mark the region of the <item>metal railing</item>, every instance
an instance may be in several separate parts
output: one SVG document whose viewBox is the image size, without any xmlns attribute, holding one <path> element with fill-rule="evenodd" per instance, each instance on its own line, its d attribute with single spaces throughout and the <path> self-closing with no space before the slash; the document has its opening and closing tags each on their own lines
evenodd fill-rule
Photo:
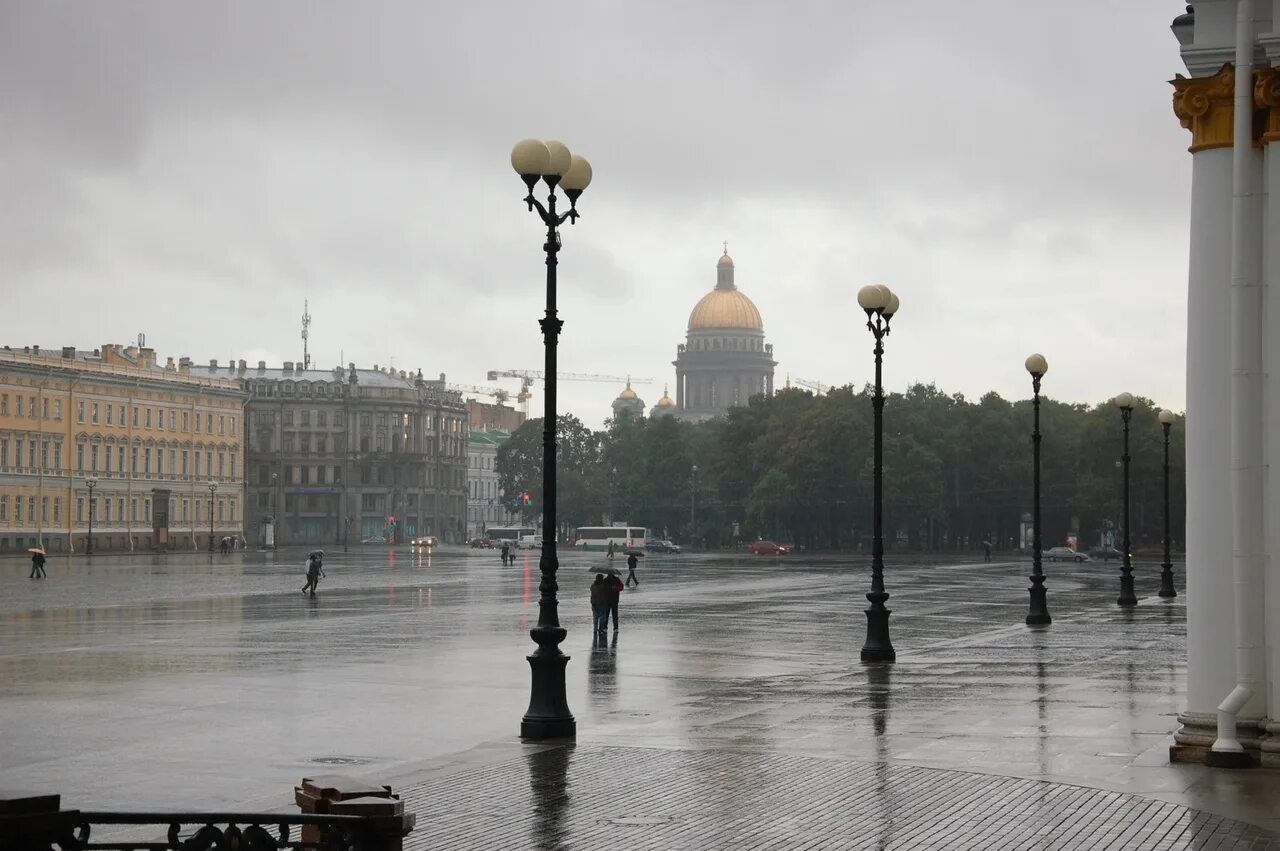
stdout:
<svg viewBox="0 0 1280 851">
<path fill-rule="evenodd" d="M 24 817 L 18 816 L 0 820 L 0 851 L 397 851 L 415 823 L 415 815 L 359 815 L 242 813 L 84 812 L 70 810 Z M 109 830 L 126 826 L 152 827 L 156 830 Z M 95 839 L 95 831 L 106 835 Z"/>
</svg>

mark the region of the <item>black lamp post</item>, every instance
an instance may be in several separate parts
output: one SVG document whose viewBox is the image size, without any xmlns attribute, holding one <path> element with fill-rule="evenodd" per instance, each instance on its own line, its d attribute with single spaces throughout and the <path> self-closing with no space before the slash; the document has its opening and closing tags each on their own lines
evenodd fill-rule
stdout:
<svg viewBox="0 0 1280 851">
<path fill-rule="evenodd" d="M 210 493 L 209 506 L 209 513 L 210 531 L 208 552 L 214 553 L 214 519 L 213 515 L 214 503 L 214 495 L 218 486 L 213 480 L 206 483 Z"/>
<path fill-rule="evenodd" d="M 271 517 L 272 527 L 272 551 L 278 549 L 278 540 L 280 533 L 277 519 L 278 515 L 278 499 L 279 495 L 277 483 L 278 483 L 278 474 L 274 472 L 270 476 L 271 481 L 272 495 Z"/>
<path fill-rule="evenodd" d="M 1170 430 L 1177 417 L 1172 411 L 1165 409 L 1159 412 L 1158 417 L 1163 433 L 1163 487 L 1164 521 L 1163 559 L 1161 574 L 1161 583 L 1158 595 L 1164 599 L 1178 596 L 1173 583 L 1171 555 L 1170 470 Z"/>
<path fill-rule="evenodd" d="M 895 662 L 896 653 L 891 643 L 888 623 L 890 612 L 884 605 L 889 597 L 885 590 L 883 575 L 882 482 L 883 462 L 883 413 L 884 399 L 882 383 L 883 338 L 889 334 L 889 322 L 898 311 L 899 299 L 888 287 L 881 285 L 870 285 L 862 288 L 857 295 L 858 304 L 866 312 L 868 328 L 875 338 L 875 393 L 873 399 L 874 425 L 873 456 L 873 537 L 871 590 L 866 596 L 870 604 L 866 611 L 867 631 L 860 657 L 863 662 Z"/>
<path fill-rule="evenodd" d="M 95 502 L 93 493 L 98 481 L 96 477 L 89 477 L 84 481 L 89 491 L 88 539 L 86 546 L 86 555 L 92 555 L 93 551 L 93 532 L 94 510 Z"/>
<path fill-rule="evenodd" d="M 1134 403 L 1133 395 L 1126 392 L 1118 395 L 1114 401 L 1115 406 L 1120 410 L 1123 424 L 1123 452 L 1122 456 L 1123 480 L 1123 557 L 1121 571 L 1121 589 L 1117 604 L 1123 607 L 1137 606 L 1132 573 L 1130 531 L 1130 463 L 1129 444 L 1130 424 Z"/>
<path fill-rule="evenodd" d="M 1040 430 L 1040 392 L 1042 376 L 1047 372 L 1047 361 L 1043 355 L 1036 353 L 1026 358 L 1025 367 L 1032 376 L 1033 392 L 1033 430 L 1032 434 L 1033 454 L 1033 566 L 1029 591 L 1030 599 L 1029 611 L 1025 619 L 1026 625 L 1047 625 L 1053 622 L 1047 608 L 1045 581 L 1042 565 L 1041 506 L 1041 444 L 1042 436 Z"/>
<path fill-rule="evenodd" d="M 697 478 L 698 468 L 696 464 L 691 466 L 690 485 L 690 498 L 691 502 L 690 519 L 690 527 L 689 544 L 694 544 L 696 540 L 696 500 Z"/>
<path fill-rule="evenodd" d="M 521 724 L 521 737 L 531 739 L 574 738 L 577 724 L 568 707 L 564 674 L 569 659 L 558 647 L 568 633 L 559 623 L 557 607 L 557 573 L 556 410 L 557 341 L 562 324 L 556 313 L 557 254 L 561 245 L 558 227 L 566 221 L 577 223 L 576 201 L 591 181 L 591 168 L 586 159 L 572 154 L 561 142 L 527 139 L 516 144 L 511 153 L 511 163 L 529 190 L 525 200 L 530 211 L 536 210 L 547 230 L 544 248 L 546 256 L 546 315 L 540 322 L 545 348 L 545 389 L 543 443 L 543 522 L 544 536 L 539 565 L 541 575 L 538 624 L 529 632 L 539 649 L 527 657 L 531 668 L 532 683 L 530 702 Z M 557 213 L 556 185 L 564 190 L 571 207 L 566 213 Z M 532 193 L 541 179 L 549 190 L 546 207 Z"/>
</svg>

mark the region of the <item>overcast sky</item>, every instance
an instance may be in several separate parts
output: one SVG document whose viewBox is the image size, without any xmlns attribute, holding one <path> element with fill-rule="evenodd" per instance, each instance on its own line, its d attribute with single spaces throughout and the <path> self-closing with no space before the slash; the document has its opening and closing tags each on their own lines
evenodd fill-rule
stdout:
<svg viewBox="0 0 1280 851">
<path fill-rule="evenodd" d="M 650 405 L 660 396 L 693 304 L 713 286 L 722 240 L 736 261 L 738 286 L 760 307 L 779 372 L 832 385 L 870 380 L 872 345 L 854 296 L 864 283 L 887 283 L 903 301 L 885 356 L 888 387 L 929 380 L 948 392 L 1030 395 L 1023 359 L 1038 349 L 1051 364 L 1044 391 L 1057 399 L 1096 402 L 1125 390 L 1183 409 L 1189 138 L 1171 113 L 1169 80 L 1182 69 L 1168 24 L 1184 4 L 1167 0 L 928 0 L 552 2 L 0 2 L 0 267 L 5 297 L 0 339 L 10 345 L 93 346 L 145 337 L 162 358 L 300 360 L 300 315 L 309 298 L 313 362 L 387 365 L 484 385 L 486 369 L 542 369 L 542 226 L 522 205 L 523 186 L 508 164 L 511 145 L 523 137 L 558 138 L 592 161 L 595 176 L 560 252 L 561 371 L 651 377 L 636 389 Z M 599 427 L 621 385 L 562 382 L 562 408 Z"/>
</svg>

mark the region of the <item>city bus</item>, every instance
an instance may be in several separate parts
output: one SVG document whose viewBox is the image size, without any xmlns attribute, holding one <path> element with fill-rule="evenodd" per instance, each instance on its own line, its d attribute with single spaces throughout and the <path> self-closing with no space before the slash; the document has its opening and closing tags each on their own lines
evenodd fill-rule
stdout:
<svg viewBox="0 0 1280 851">
<path fill-rule="evenodd" d="M 590 550 L 606 550 L 611 542 L 616 549 L 636 548 L 643 549 L 646 543 L 646 528 L 620 525 L 603 527 L 580 527 L 576 530 L 575 549 Z"/>
<path fill-rule="evenodd" d="M 534 527 L 490 527 L 485 530 L 484 536 L 496 547 L 501 547 L 503 543 L 507 543 L 514 549 L 521 538 L 535 535 L 536 531 Z"/>
</svg>

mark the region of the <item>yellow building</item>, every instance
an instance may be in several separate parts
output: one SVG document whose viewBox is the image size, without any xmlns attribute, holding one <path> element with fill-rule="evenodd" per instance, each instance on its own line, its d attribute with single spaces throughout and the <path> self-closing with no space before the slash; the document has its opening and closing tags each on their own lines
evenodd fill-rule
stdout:
<svg viewBox="0 0 1280 851">
<path fill-rule="evenodd" d="M 243 527 L 243 415 L 247 395 L 236 380 L 191 376 L 188 361 L 157 366 L 154 350 L 144 347 L 109 345 L 91 351 L 0 348 L 0 553 L 24 552 L 28 547 L 43 546 L 50 552 L 86 552 L 92 523 L 93 552 L 165 549 L 206 549 L 211 537 L 241 536 Z"/>
</svg>

